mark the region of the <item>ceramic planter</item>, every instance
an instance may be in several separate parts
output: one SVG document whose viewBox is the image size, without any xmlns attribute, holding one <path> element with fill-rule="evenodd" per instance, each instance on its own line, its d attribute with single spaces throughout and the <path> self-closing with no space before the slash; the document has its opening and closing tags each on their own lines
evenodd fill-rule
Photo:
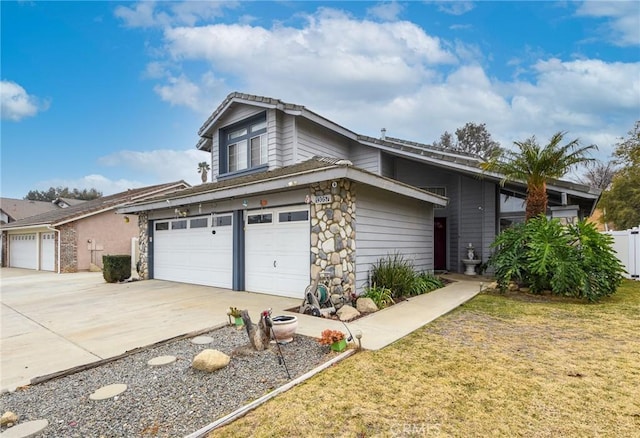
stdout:
<svg viewBox="0 0 640 438">
<path fill-rule="evenodd" d="M 271 320 L 273 324 L 272 326 L 273 336 L 277 342 L 284 343 L 291 342 L 296 331 L 298 326 L 298 321 L 296 316 L 281 315 L 272 318 Z"/>
</svg>

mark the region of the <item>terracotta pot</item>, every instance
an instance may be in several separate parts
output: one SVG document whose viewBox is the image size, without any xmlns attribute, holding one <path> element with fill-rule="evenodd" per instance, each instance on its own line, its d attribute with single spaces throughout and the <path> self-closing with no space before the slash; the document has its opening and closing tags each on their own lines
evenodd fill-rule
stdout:
<svg viewBox="0 0 640 438">
<path fill-rule="evenodd" d="M 271 320 L 273 324 L 272 328 L 273 336 L 277 342 L 284 343 L 291 342 L 296 331 L 298 326 L 298 321 L 296 316 L 281 315 L 272 318 Z"/>
</svg>

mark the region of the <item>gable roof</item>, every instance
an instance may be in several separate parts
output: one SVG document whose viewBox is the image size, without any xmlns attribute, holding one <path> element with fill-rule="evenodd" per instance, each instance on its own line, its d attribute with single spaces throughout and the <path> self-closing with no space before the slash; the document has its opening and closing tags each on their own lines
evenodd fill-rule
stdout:
<svg viewBox="0 0 640 438">
<path fill-rule="evenodd" d="M 287 114 L 303 117 L 318 124 L 328 128 L 351 139 L 356 140 L 357 134 L 350 130 L 306 108 L 305 106 L 286 102 L 279 99 L 236 92 L 231 92 L 225 99 L 213 112 L 202 125 L 198 132 L 200 139 L 196 145 L 197 149 L 211 151 L 211 139 L 215 130 L 214 127 L 216 123 L 225 112 L 234 105 L 243 104 L 261 107 L 268 109 L 277 109 Z"/>
<path fill-rule="evenodd" d="M 345 178 L 358 182 L 374 186 L 387 191 L 443 206 L 447 205 L 449 199 L 401 182 L 375 174 L 353 166 L 351 162 L 347 160 L 315 156 L 309 160 L 296 164 L 225 180 L 198 185 L 178 192 L 155 197 L 121 207 L 117 212 L 124 213 L 132 213 L 224 199 L 241 196 L 249 196 L 254 194 L 280 191 L 293 186 L 300 187 L 322 181 Z"/>
<path fill-rule="evenodd" d="M 20 199 L 6 198 L 2 197 L 0 200 L 0 210 L 10 217 L 11 222 L 20 220 L 32 216 L 59 209 L 60 207 L 50 202 L 44 201 L 37 201 Z"/>
<path fill-rule="evenodd" d="M 269 97 L 233 92 L 218 106 L 202 126 L 198 132 L 201 137 L 196 147 L 201 150 L 211 151 L 213 134 L 215 130 L 215 124 L 226 111 L 234 105 L 241 104 L 277 109 L 289 114 L 308 119 L 362 145 L 375 148 L 388 154 L 426 163 L 446 169 L 455 171 L 479 178 L 485 178 L 494 182 L 503 182 L 503 175 L 496 172 L 487 172 L 481 169 L 482 158 L 476 155 L 392 137 L 376 138 L 358 134 L 335 123 L 311 111 L 304 106 L 287 102 Z M 565 193 L 578 199 L 586 210 L 593 210 L 601 194 L 601 190 L 566 180 L 554 179 L 548 181 L 547 191 L 558 196 Z M 515 192 L 526 190 L 526 181 L 509 181 L 504 185 Z"/>
<path fill-rule="evenodd" d="M 183 181 L 173 182 L 134 189 L 130 189 L 124 192 L 102 197 L 65 208 L 56 207 L 55 210 L 49 211 L 1 226 L 2 230 L 21 228 L 26 228 L 40 226 L 57 226 L 106 211 L 163 192 L 169 191 L 174 192 L 191 186 Z"/>
</svg>

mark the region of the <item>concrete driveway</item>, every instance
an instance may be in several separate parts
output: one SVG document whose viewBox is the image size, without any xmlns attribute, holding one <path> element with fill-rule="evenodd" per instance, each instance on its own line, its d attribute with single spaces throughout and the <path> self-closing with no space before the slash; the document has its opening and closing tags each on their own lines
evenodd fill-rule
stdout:
<svg viewBox="0 0 640 438">
<path fill-rule="evenodd" d="M 120 355 L 131 350 L 183 335 L 213 328 L 229 323 L 226 311 L 231 306 L 247 309 L 256 321 L 263 309 L 272 308 L 274 316 L 300 305 L 301 300 L 277 296 L 154 280 L 117 284 L 106 284 L 101 273 L 58 274 L 2 267 L 0 274 L 1 305 L 0 360 L 1 390 L 11 390 L 30 383 L 32 379 Z M 425 295 L 415 297 L 347 324 L 334 320 L 297 314 L 299 322 L 297 333 L 318 338 L 322 330 L 327 328 L 362 335 L 362 348 L 375 350 L 382 348 L 457 307 L 480 292 L 483 279 L 456 275 L 454 283 Z"/>
<path fill-rule="evenodd" d="M 248 309 L 252 316 L 269 307 L 279 310 L 293 307 L 300 304 L 300 300 L 245 292 L 235 292 L 223 289 L 153 280 L 118 284 L 106 284 L 101 273 L 88 273 L 60 274 L 2 267 L 0 274 L 1 295 L 0 372 L 2 390 L 12 390 L 19 386 L 29 384 L 31 379 L 119 355 L 133 349 L 185 334 L 220 326 L 228 322 L 226 311 L 230 305 Z"/>
</svg>

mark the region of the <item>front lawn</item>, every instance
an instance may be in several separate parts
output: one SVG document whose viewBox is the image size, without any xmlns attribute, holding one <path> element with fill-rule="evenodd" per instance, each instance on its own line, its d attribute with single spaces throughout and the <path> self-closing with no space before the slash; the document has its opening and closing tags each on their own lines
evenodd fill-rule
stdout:
<svg viewBox="0 0 640 438">
<path fill-rule="evenodd" d="M 624 281 L 616 294 L 596 304 L 590 304 L 547 296 L 482 294 L 454 311 L 380 351 L 360 353 L 260 407 L 243 418 L 211 434 L 217 436 L 510 436 L 556 437 L 561 436 L 638 436 L 640 419 L 640 282 Z"/>
</svg>

